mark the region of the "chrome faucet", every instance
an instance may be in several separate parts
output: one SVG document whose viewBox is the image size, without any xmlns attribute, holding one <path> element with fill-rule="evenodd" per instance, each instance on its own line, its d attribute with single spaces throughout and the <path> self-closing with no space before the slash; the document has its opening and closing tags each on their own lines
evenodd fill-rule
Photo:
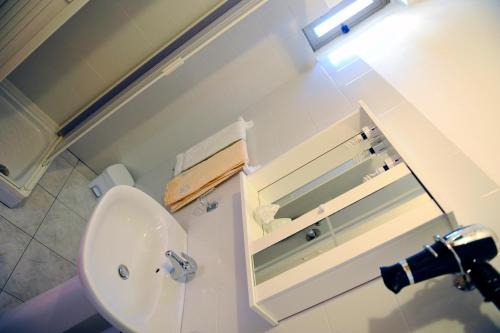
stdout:
<svg viewBox="0 0 500 333">
<path fill-rule="evenodd" d="M 169 250 L 164 253 L 170 260 L 172 267 L 170 274 L 173 279 L 180 282 L 188 282 L 193 279 L 195 274 L 197 270 L 197 265 L 196 261 L 185 253 L 181 251 L 181 257 L 173 251 Z"/>
</svg>

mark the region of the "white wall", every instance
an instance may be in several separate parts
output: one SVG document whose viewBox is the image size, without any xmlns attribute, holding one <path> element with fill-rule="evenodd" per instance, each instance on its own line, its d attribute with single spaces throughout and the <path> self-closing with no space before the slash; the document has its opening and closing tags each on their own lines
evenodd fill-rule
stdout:
<svg viewBox="0 0 500 333">
<path fill-rule="evenodd" d="M 455 289 L 449 276 L 407 287 L 396 296 L 387 290 L 380 279 L 374 280 L 285 320 L 274 329 L 249 309 L 244 271 L 245 267 L 241 223 L 241 212 L 238 180 L 233 178 L 209 195 L 209 199 L 219 201 L 220 205 L 216 211 L 205 213 L 198 202 L 193 203 L 177 213 L 176 217 L 188 231 L 188 249 L 200 265 L 200 275 L 187 286 L 182 332 L 250 332 L 286 333 L 303 332 L 327 333 L 354 332 L 358 333 L 407 332 L 426 332 L 430 333 L 453 332 L 497 332 L 500 328 L 500 320 L 496 308 L 491 304 L 483 302 L 478 292 L 464 293 Z M 469 223 L 471 216 L 475 216 L 474 223 L 483 223 L 494 227 L 499 234 L 500 228 L 496 222 L 500 205 L 500 192 L 487 196 L 497 185 L 487 177 L 441 133 L 378 74 L 359 58 L 343 68 L 326 67 L 341 92 L 353 105 L 362 98 L 378 117 L 412 168 L 445 208 L 455 211 L 459 223 Z M 280 125 L 280 119 L 269 118 L 270 128 Z M 429 243 L 432 239 L 422 239 L 422 244 Z M 459 179 L 455 186 L 449 185 Z M 422 130 L 426 136 L 418 135 Z M 499 267 L 499 259 L 494 264 Z"/>
<path fill-rule="evenodd" d="M 375 111 L 401 139 L 401 144 L 418 156 L 411 166 L 421 173 L 441 203 L 453 210 L 460 224 L 484 223 L 500 234 L 498 218 L 500 212 L 499 157 L 494 152 L 498 150 L 500 141 L 494 138 L 495 131 L 494 126 L 500 119 L 499 113 L 495 111 L 495 93 L 500 91 L 498 76 L 500 68 L 495 56 L 500 54 L 498 41 L 500 37 L 496 15 L 500 10 L 499 2 L 486 0 L 474 1 L 423 0 L 410 7 L 393 4 L 321 55 L 322 60 L 349 99 L 364 99 L 372 105 Z M 335 60 L 345 59 L 334 66 L 327 56 L 332 54 L 336 55 Z M 432 134 L 436 128 L 440 132 L 439 136 Z M 496 258 L 495 263 L 500 264 L 500 258 Z"/>
<path fill-rule="evenodd" d="M 423 0 L 410 7 L 396 6 L 390 16 L 373 26 L 360 40 L 357 50 L 363 59 L 389 82 L 468 156 L 478 164 L 496 183 L 500 184 L 500 161 L 498 131 L 500 120 L 498 101 L 500 90 L 500 66 L 498 60 L 500 56 L 500 2 L 493 0 Z"/>
<path fill-rule="evenodd" d="M 294 14 L 286 1 L 279 0 L 270 2 L 188 60 L 182 67 L 147 90 L 116 113 L 70 149 L 96 171 L 100 171 L 108 165 L 120 161 L 129 167 L 136 179 L 140 179 L 155 167 L 162 167 L 169 176 L 177 154 L 235 120 L 243 111 L 286 82 L 314 64 L 314 56 L 298 26 Z"/>
<path fill-rule="evenodd" d="M 293 78 L 246 109 L 240 114 L 247 120 L 253 120 L 255 126 L 249 130 L 247 139 L 251 164 L 256 165 L 264 165 L 279 155 L 343 117 L 355 109 L 343 95 L 335 83 L 329 76 L 321 65 L 317 64 L 309 70 Z M 171 175 L 170 170 L 174 160 L 170 158 L 143 175 L 138 180 L 138 186 L 158 200 L 162 200 L 164 187 Z"/>
<path fill-rule="evenodd" d="M 405 153 L 408 163 L 445 208 L 453 211 L 461 224 L 482 223 L 491 227 L 500 234 L 498 221 L 500 202 L 500 190 L 495 182 L 487 177 L 464 153 L 459 146 L 444 135 L 378 73 L 358 57 L 353 57 L 348 63 L 338 67 L 326 64 L 326 68 L 340 91 L 353 106 L 362 98 L 371 108 Z M 451 277 L 444 277 L 406 288 L 396 296 L 385 289 L 380 280 L 373 281 L 288 319 L 268 332 L 385 332 L 497 332 L 500 328 L 498 312 L 492 304 L 484 303 L 478 292 L 462 293 L 451 286 Z M 228 284 L 230 288 L 225 289 L 223 283 L 216 288 L 207 287 L 216 285 L 220 275 L 210 275 L 208 267 L 205 276 L 188 293 L 183 327 L 185 332 L 263 332 L 267 330 L 265 323 L 244 307 L 247 301 L 244 285 Z M 238 233 L 239 214 L 237 185 L 234 179 L 211 195 L 213 199 L 220 199 L 224 208 L 224 201 L 233 200 L 234 210 L 230 213 L 202 218 L 198 202 L 193 204 L 177 216 L 186 223 L 194 250 L 209 267 L 220 268 L 217 263 L 226 267 L 217 274 L 239 274 L 243 268 L 243 254 L 237 244 L 241 243 L 241 229 Z M 280 120 L 267 118 L 269 130 L 262 133 L 272 137 L 274 133 L 270 129 L 279 126 Z M 226 247 L 228 241 L 234 248 L 234 255 Z M 493 264 L 498 268 L 500 264 L 498 257 Z M 207 310 L 207 316 L 195 316 Z M 308 126 L 304 126 L 304 133 L 308 132 Z M 231 260 L 224 257 L 231 253 Z M 198 215 L 193 219 L 190 214 Z M 421 240 L 425 243 L 431 240 Z"/>
</svg>

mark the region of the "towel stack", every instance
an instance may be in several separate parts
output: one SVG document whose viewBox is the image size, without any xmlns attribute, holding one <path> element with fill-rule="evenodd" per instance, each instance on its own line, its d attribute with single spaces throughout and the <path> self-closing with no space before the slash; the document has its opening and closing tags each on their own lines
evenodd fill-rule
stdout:
<svg viewBox="0 0 500 333">
<path fill-rule="evenodd" d="M 223 149 L 229 145 L 239 140 L 246 140 L 246 133 L 247 129 L 253 126 L 253 121 L 247 122 L 241 117 L 233 123 L 193 146 L 185 152 L 177 155 L 177 158 L 175 168 L 175 176 L 199 163 Z"/>
<path fill-rule="evenodd" d="M 183 207 L 216 186 L 242 170 L 248 162 L 248 156 L 246 142 L 243 140 L 239 140 L 205 160 L 176 176 L 167 184 L 164 197 L 164 202 L 172 213 Z"/>
</svg>

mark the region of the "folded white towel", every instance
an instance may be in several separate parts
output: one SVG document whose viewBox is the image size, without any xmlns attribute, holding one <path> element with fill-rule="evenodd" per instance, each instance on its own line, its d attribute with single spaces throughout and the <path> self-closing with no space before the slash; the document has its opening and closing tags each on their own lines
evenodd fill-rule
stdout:
<svg viewBox="0 0 500 333">
<path fill-rule="evenodd" d="M 185 152 L 177 155 L 175 168 L 173 172 L 177 175 L 213 155 L 226 147 L 239 140 L 246 140 L 246 130 L 253 126 L 253 122 L 247 122 L 242 118 L 240 117 L 237 122 L 230 125 L 192 147 Z"/>
</svg>

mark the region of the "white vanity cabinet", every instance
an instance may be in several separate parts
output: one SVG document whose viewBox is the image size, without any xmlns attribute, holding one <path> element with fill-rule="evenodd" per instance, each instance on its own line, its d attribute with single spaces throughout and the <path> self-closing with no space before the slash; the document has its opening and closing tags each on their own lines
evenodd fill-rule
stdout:
<svg viewBox="0 0 500 333">
<path fill-rule="evenodd" d="M 240 178 L 247 275 L 250 307 L 274 324 L 285 318 L 358 286 L 379 276 L 379 266 L 391 264 L 412 253 L 435 234 L 443 234 L 455 227 L 452 214 L 445 212 L 427 191 L 405 161 L 405 152 L 397 150 L 367 106 L 360 102 L 360 109 L 281 156 L 251 175 L 240 174 Z M 262 227 L 253 215 L 257 207 L 271 204 L 281 205 L 275 218 L 289 218 L 292 220 L 273 229 Z"/>
</svg>

